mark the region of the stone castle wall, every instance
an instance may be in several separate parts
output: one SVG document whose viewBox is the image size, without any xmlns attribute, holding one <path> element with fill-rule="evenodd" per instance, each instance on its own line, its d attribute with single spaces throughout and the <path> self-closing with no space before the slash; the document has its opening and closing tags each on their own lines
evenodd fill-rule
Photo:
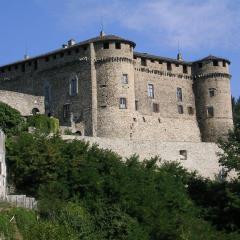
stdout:
<svg viewBox="0 0 240 240">
<path fill-rule="evenodd" d="M 228 63 L 223 67 L 223 61 L 218 60 L 219 66 L 214 66 L 212 60 L 202 60 L 202 68 L 198 68 L 198 64 L 173 59 L 158 57 L 142 53 L 133 52 L 134 42 L 115 37 L 108 37 L 101 36 L 93 40 L 86 41 L 80 45 L 75 45 L 31 59 L 8 65 L 0 69 L 0 91 L 10 91 L 19 93 L 45 97 L 45 111 L 60 119 L 60 125 L 68 127 L 74 126 L 75 130 L 86 136 L 122 138 L 135 140 L 139 139 L 184 142 L 216 141 L 219 136 L 225 136 L 228 130 L 232 128 L 232 119 L 231 100 Z M 75 95 L 70 95 L 70 84 L 72 79 L 77 79 L 77 91 Z M 211 118 L 206 116 L 206 110 L 207 106 L 214 106 L 215 116 Z M 154 85 L 154 97 L 148 97 L 148 84 Z M 120 109 L 120 98 L 126 98 L 126 109 Z M 216 96 L 209 98 L 209 88 L 216 88 Z M 182 100 L 177 99 L 177 88 L 182 90 Z M 123 74 L 127 74 L 128 84 L 122 82 Z M 23 104 L 20 108 L 29 108 L 22 99 Z M 183 109 L 179 114 L 179 107 Z M 153 109 L 157 106 L 158 110 Z"/>
<path fill-rule="evenodd" d="M 44 102 L 44 97 L 40 96 L 35 96 L 33 95 L 16 92 L 10 91 L 0 90 L 0 102 L 3 102 L 14 108 L 20 112 L 22 114 L 20 115 L 27 116 L 32 115 L 32 111 L 33 109 L 37 109 L 39 112 L 39 113 L 43 114 L 45 113 Z"/>
<path fill-rule="evenodd" d="M 204 177 L 214 178 L 218 176 L 221 171 L 221 167 L 219 166 L 218 161 L 217 153 L 221 151 L 215 143 L 204 143 L 200 142 L 196 143 L 188 142 L 168 142 L 158 141 L 136 140 L 131 140 L 112 138 L 83 137 L 78 137 L 70 135 L 63 135 L 62 138 L 66 140 L 72 140 L 74 139 L 87 141 L 91 144 L 98 144 L 100 148 L 109 149 L 117 153 L 121 156 L 125 158 L 132 156 L 133 154 L 137 154 L 140 156 L 140 160 L 149 159 L 152 157 L 159 156 L 162 160 L 169 161 L 176 161 L 180 162 L 183 166 L 191 171 L 196 171 Z M 186 151 L 187 159 L 183 161 L 183 157 L 179 152 L 183 150 Z"/>
</svg>

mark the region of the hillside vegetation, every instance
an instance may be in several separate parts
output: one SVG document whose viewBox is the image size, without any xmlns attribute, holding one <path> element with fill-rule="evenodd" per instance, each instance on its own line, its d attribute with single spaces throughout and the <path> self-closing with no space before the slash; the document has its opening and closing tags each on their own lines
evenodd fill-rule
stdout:
<svg viewBox="0 0 240 240">
<path fill-rule="evenodd" d="M 6 145 L 9 176 L 9 181 L 15 185 L 18 192 L 34 196 L 39 200 L 38 211 L 31 211 L 15 208 L 6 209 L 0 213 L 0 232 L 8 239 L 14 239 L 14 224 L 9 222 L 10 218 L 15 214 L 15 223 L 23 239 L 60 240 L 66 239 L 95 240 L 141 240 L 231 240 L 240 239 L 240 183 L 238 178 L 232 181 L 228 182 L 223 178 L 213 181 L 199 177 L 196 173 L 190 173 L 176 163 L 162 163 L 159 168 L 159 158 L 148 159 L 141 163 L 136 155 L 126 160 L 112 151 L 103 150 L 82 141 L 64 141 L 57 135 L 48 138 L 45 133 L 39 132 L 32 134 L 20 130 L 17 134 L 8 136 Z M 239 173 L 240 168 L 238 163 L 240 152 L 239 122 L 235 119 L 235 131 L 229 135 L 229 141 L 220 143 L 225 152 L 220 159 L 227 171 L 233 169 Z M 237 109 L 235 116 L 240 114 Z"/>
</svg>

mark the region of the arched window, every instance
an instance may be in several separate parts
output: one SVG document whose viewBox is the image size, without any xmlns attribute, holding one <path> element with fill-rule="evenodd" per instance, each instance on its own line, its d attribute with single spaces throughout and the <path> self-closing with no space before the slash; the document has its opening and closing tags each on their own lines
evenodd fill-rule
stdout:
<svg viewBox="0 0 240 240">
<path fill-rule="evenodd" d="M 38 108 L 33 108 L 32 110 L 32 114 L 35 115 L 39 113 L 40 113 L 40 112 Z"/>
<path fill-rule="evenodd" d="M 74 96 L 78 94 L 78 79 L 76 75 L 75 77 L 74 77 L 70 79 L 69 88 L 69 92 L 70 96 Z"/>
</svg>

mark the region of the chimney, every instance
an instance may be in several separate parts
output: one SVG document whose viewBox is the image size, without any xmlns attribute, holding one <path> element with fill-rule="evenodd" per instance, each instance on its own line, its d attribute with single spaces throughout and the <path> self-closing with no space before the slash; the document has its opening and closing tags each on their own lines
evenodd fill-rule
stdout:
<svg viewBox="0 0 240 240">
<path fill-rule="evenodd" d="M 29 59 L 31 57 L 29 55 L 25 54 L 24 57 L 25 60 Z"/>
<path fill-rule="evenodd" d="M 69 47 L 75 45 L 76 43 L 77 42 L 73 39 L 71 39 L 68 41 L 68 45 Z"/>
</svg>

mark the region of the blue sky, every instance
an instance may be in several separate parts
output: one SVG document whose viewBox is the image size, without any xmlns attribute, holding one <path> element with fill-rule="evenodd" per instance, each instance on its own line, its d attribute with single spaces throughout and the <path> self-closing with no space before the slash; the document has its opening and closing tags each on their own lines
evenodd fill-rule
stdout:
<svg viewBox="0 0 240 240">
<path fill-rule="evenodd" d="M 232 82 L 232 94 L 237 97 L 240 95 L 240 0 L 234 0 L 119 0 L 7 0 L 9 1 L 0 0 L 0 7 L 1 12 L 0 17 L 1 26 L 0 43 L 0 65 L 22 59 L 26 49 L 29 55 L 33 56 L 39 54 L 58 48 L 64 43 L 71 38 L 81 41 L 98 35 L 101 28 L 101 18 L 103 19 L 104 31 L 108 34 L 114 34 L 119 35 L 131 40 L 135 41 L 137 45 L 135 50 L 168 57 L 176 57 L 179 42 L 185 60 L 197 60 L 210 54 L 227 58 L 232 62 L 231 66 Z"/>
</svg>

